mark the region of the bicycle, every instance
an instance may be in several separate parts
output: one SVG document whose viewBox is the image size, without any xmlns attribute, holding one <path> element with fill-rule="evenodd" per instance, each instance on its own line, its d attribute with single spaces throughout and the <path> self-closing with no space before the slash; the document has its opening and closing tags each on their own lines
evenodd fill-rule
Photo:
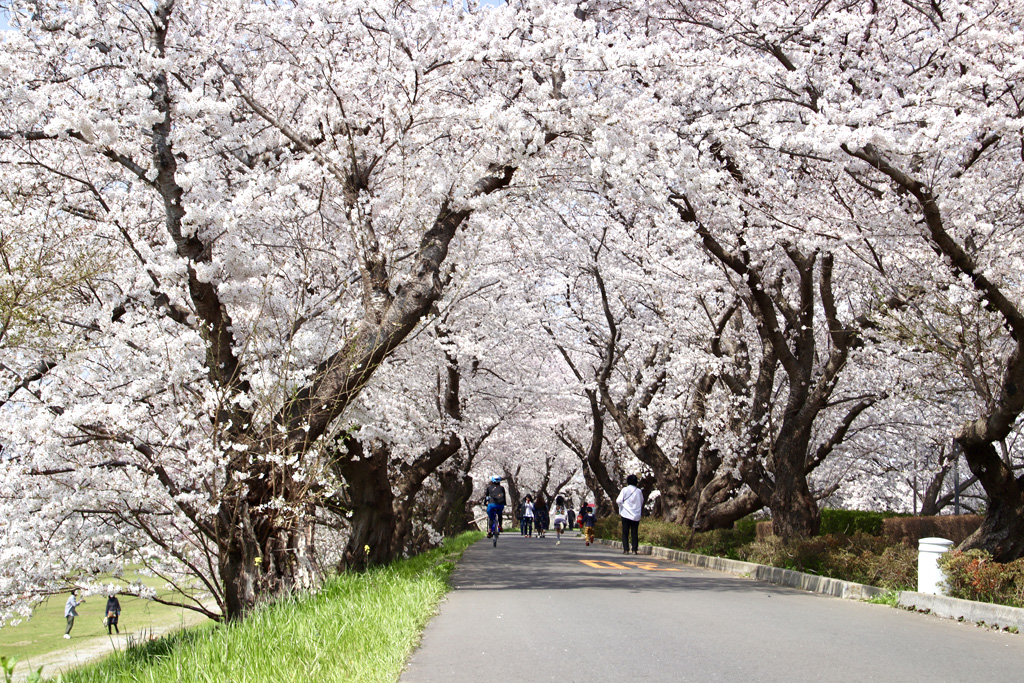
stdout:
<svg viewBox="0 0 1024 683">
<path fill-rule="evenodd" d="M 500 515 L 494 515 L 490 522 L 489 529 L 491 533 L 493 547 L 496 547 L 497 543 L 498 536 L 500 533 L 501 528 L 500 519 Z"/>
</svg>

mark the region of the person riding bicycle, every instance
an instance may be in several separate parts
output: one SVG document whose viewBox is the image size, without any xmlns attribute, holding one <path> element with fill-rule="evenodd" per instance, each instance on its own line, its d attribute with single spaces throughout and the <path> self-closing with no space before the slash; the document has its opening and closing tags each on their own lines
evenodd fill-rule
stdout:
<svg viewBox="0 0 1024 683">
<path fill-rule="evenodd" d="M 501 477 L 497 476 L 492 476 L 485 493 L 485 501 L 487 505 L 488 525 L 488 530 L 487 537 L 491 538 L 493 529 L 500 529 L 502 516 L 506 501 L 505 489 L 501 484 Z"/>
</svg>

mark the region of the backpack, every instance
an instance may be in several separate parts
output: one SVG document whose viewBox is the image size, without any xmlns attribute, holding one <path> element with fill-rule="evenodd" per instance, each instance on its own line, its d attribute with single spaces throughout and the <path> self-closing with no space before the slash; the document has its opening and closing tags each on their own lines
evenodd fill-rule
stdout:
<svg viewBox="0 0 1024 683">
<path fill-rule="evenodd" d="M 504 488 L 498 484 L 491 484 L 487 490 L 487 496 L 489 499 L 490 503 L 503 506 L 506 504 Z"/>
</svg>

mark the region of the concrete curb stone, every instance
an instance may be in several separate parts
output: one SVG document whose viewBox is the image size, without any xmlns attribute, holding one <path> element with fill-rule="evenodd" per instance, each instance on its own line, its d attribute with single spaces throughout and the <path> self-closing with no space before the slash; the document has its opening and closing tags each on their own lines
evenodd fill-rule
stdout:
<svg viewBox="0 0 1024 683">
<path fill-rule="evenodd" d="M 898 602 L 899 606 L 918 611 L 927 611 L 933 615 L 984 625 L 989 627 L 1007 629 L 1012 627 L 1024 632 L 1024 609 L 1002 605 L 967 600 L 938 595 L 927 594 L 909 591 L 900 591 Z"/>
<path fill-rule="evenodd" d="M 846 599 L 866 599 L 888 593 L 885 589 L 763 565 L 653 546 L 645 545 L 638 548 L 639 553 L 718 571 L 751 578 L 771 583 L 829 595 Z M 619 548 L 623 547 L 621 542 L 602 539 L 602 543 Z"/>
<path fill-rule="evenodd" d="M 655 546 L 643 545 L 638 548 L 639 554 L 649 555 L 686 564 L 841 598 L 865 600 L 888 593 L 886 589 L 747 562 L 674 550 Z M 900 591 L 898 598 L 898 606 L 929 613 L 937 616 L 1004 629 L 1014 627 L 1024 633 L 1024 609 L 1012 607 L 907 591 Z M 601 539 L 603 544 L 618 548 L 623 547 L 620 541 Z"/>
</svg>

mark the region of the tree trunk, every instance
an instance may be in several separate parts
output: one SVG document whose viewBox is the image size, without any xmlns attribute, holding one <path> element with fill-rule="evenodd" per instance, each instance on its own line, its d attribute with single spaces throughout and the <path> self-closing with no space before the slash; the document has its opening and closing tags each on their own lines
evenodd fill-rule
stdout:
<svg viewBox="0 0 1024 683">
<path fill-rule="evenodd" d="M 257 594 L 257 564 L 256 560 L 259 556 L 258 545 L 249 520 L 248 507 L 244 500 L 223 500 L 217 518 L 217 525 L 219 545 L 218 560 L 218 567 L 223 587 L 223 602 L 221 609 L 225 619 L 229 621 L 239 620 L 255 606 Z"/>
<path fill-rule="evenodd" d="M 657 488 L 660 493 L 659 499 L 661 508 L 660 514 L 662 520 L 676 524 L 687 525 L 692 520 L 691 507 L 688 503 L 687 490 L 678 478 L 672 475 L 676 474 L 675 469 L 667 471 L 655 471 L 654 476 Z"/>
<path fill-rule="evenodd" d="M 276 481 L 276 487 L 269 477 L 253 477 L 245 482 L 246 495 L 224 496 L 216 520 L 216 536 L 218 540 L 218 568 L 223 586 L 222 614 L 226 620 L 233 621 L 241 618 L 262 600 L 270 599 L 275 595 L 298 588 L 308 588 L 319 580 L 320 572 L 315 559 L 313 513 L 310 504 L 294 507 L 268 504 L 282 498 L 287 502 L 300 500 L 304 494 L 300 487 Z"/>
<path fill-rule="evenodd" d="M 612 502 L 599 482 L 587 460 L 584 457 L 581 461 L 584 479 L 587 487 L 593 495 L 595 500 L 595 514 L 599 517 L 611 516 L 614 512 Z"/>
<path fill-rule="evenodd" d="M 1004 563 L 1013 561 L 1024 556 L 1024 504 L 1019 498 L 1016 506 L 1007 505 L 1006 499 L 999 500 L 990 506 L 980 527 L 958 547 L 962 550 L 973 549 L 983 549 L 991 553 L 995 561 Z"/>
<path fill-rule="evenodd" d="M 820 511 L 809 489 L 804 464 L 804 451 L 798 451 L 799 458 L 783 457 L 777 459 L 774 475 L 774 486 L 769 505 L 772 515 L 773 533 L 786 541 L 817 535 L 820 529 Z M 793 463 L 794 458 L 799 463 Z"/>
<path fill-rule="evenodd" d="M 752 491 L 748 490 L 738 495 L 733 495 L 737 489 L 729 486 L 727 497 L 722 499 L 716 494 L 713 499 L 706 504 L 701 504 L 696 511 L 691 525 L 696 532 L 704 532 L 719 529 L 732 529 L 736 521 L 751 514 L 765 506 L 762 500 Z"/>
<path fill-rule="evenodd" d="M 471 516 L 467 506 L 472 494 L 472 479 L 467 475 L 460 476 L 456 470 L 441 476 L 440 480 L 442 496 L 441 502 L 437 507 L 433 517 L 433 527 L 446 536 L 453 536 L 469 529 Z"/>
<path fill-rule="evenodd" d="M 521 498 L 521 493 L 517 482 L 517 478 L 521 470 L 521 465 L 517 467 L 514 474 L 506 464 L 503 468 L 503 474 L 507 487 L 508 498 L 506 508 L 512 515 L 514 525 L 518 525 L 519 521 Z"/>
<path fill-rule="evenodd" d="M 999 457 L 992 442 L 974 443 L 962 443 L 966 460 L 988 494 L 988 506 L 982 525 L 958 547 L 962 550 L 981 549 L 990 552 L 996 562 L 1009 562 L 1024 556 L 1024 476 L 1020 479 L 1015 478 L 1013 472 Z"/>
<path fill-rule="evenodd" d="M 388 471 L 389 459 L 383 452 L 357 458 L 349 457 L 338 465 L 347 485 L 351 530 L 350 537 L 345 549 L 343 563 L 345 569 L 363 570 L 372 564 L 384 564 L 394 559 L 395 551 L 392 546 L 397 522 L 394 510 L 394 496 Z M 355 446 L 352 439 L 346 443 L 350 453 L 363 453 L 362 445 Z"/>
<path fill-rule="evenodd" d="M 948 463 L 942 466 L 939 471 L 935 473 L 929 481 L 925 491 L 922 495 L 921 506 L 919 514 L 922 516 L 931 516 L 938 515 L 941 509 L 947 504 L 946 499 L 943 499 L 943 505 L 940 507 L 940 493 L 945 481 L 949 467 Z"/>
</svg>

